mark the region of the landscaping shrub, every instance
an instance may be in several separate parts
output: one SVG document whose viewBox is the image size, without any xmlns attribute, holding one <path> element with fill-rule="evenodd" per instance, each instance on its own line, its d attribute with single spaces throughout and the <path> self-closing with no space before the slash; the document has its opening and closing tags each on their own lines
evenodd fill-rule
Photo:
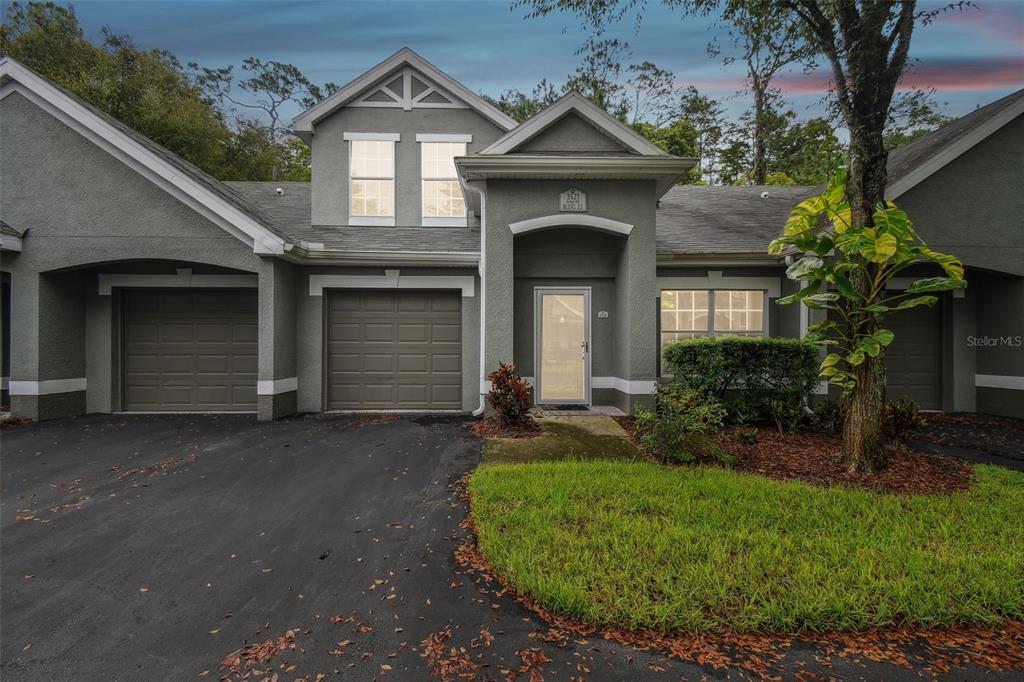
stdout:
<svg viewBox="0 0 1024 682">
<path fill-rule="evenodd" d="M 495 411 L 503 423 L 510 425 L 520 425 L 529 420 L 530 399 L 528 383 L 522 379 L 513 365 L 501 362 L 498 369 L 488 374 L 488 379 L 491 383 L 491 389 L 486 395 L 487 402 Z"/>
<path fill-rule="evenodd" d="M 690 463 L 700 461 L 708 461 L 731 465 L 733 460 L 731 456 L 711 441 L 708 435 L 709 431 L 720 428 L 726 416 L 725 410 L 718 401 L 678 384 L 662 384 L 657 388 L 655 396 L 657 411 L 639 409 L 635 418 L 637 434 L 642 447 L 648 452 L 669 463 Z"/>
<path fill-rule="evenodd" d="M 720 336 L 670 342 L 664 350 L 665 362 L 675 381 L 721 402 L 726 408 L 731 419 L 742 422 L 757 418 L 772 418 L 782 428 L 795 428 L 812 391 L 818 383 L 819 348 L 815 344 L 795 339 L 759 337 Z"/>
<path fill-rule="evenodd" d="M 843 414 L 841 402 L 836 399 L 828 399 L 818 402 L 813 408 L 812 424 L 815 428 L 827 434 L 833 435 L 838 433 L 842 430 Z"/>
<path fill-rule="evenodd" d="M 925 423 L 920 414 L 917 404 L 908 397 L 886 403 L 886 419 L 885 428 L 886 434 L 892 441 L 905 442 L 912 432 Z"/>
</svg>

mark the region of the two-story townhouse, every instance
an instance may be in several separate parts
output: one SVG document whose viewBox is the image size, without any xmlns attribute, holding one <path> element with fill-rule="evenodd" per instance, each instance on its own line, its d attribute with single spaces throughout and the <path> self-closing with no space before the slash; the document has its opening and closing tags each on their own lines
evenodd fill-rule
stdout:
<svg viewBox="0 0 1024 682">
<path fill-rule="evenodd" d="M 785 262 L 764 253 L 792 205 L 814 188 L 698 187 L 676 185 L 695 161 L 667 154 L 577 94 L 569 94 L 520 125 L 409 49 L 402 49 L 297 118 L 294 131 L 312 147 L 312 183 L 219 182 L 9 58 L 0 61 L 0 208 L 2 236 L 4 379 L 14 414 L 38 419 L 91 412 L 252 411 L 265 420 L 297 412 L 364 409 L 481 412 L 488 373 L 501 361 L 512 361 L 531 381 L 538 404 L 613 406 L 627 412 L 650 397 L 659 378 L 659 348 L 669 340 L 708 334 L 799 335 L 810 321 L 805 309 L 773 305 L 795 285 L 784 278 Z M 929 244 L 965 257 L 970 285 L 965 295 L 896 319 L 889 375 L 891 395 L 910 394 L 925 407 L 1024 415 L 1024 350 L 1012 343 L 1024 334 L 1024 238 L 1019 157 L 1024 134 L 1024 93 L 1015 93 L 893 154 L 891 195 L 908 208 Z"/>
</svg>

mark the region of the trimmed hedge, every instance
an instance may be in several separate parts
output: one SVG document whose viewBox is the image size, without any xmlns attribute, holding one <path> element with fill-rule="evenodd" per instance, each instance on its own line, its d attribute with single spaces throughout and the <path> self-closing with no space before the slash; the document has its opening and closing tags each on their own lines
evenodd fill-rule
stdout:
<svg viewBox="0 0 1024 682">
<path fill-rule="evenodd" d="M 819 382 L 819 347 L 811 342 L 787 338 L 720 336 L 670 342 L 663 353 L 666 365 L 676 381 L 723 402 L 732 417 L 742 421 L 753 418 L 770 416 L 779 420 L 781 412 L 791 412 L 802 408 Z"/>
</svg>

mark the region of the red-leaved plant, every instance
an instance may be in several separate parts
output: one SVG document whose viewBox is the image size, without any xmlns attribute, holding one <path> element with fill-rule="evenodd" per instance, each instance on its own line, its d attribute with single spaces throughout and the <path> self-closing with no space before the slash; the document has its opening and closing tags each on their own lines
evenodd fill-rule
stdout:
<svg viewBox="0 0 1024 682">
<path fill-rule="evenodd" d="M 513 365 L 501 362 L 497 370 L 490 373 L 487 378 L 491 383 L 491 389 L 485 396 L 489 404 L 495 411 L 501 420 L 508 425 L 520 425 L 529 420 L 530 399 L 529 394 L 529 385 L 519 374 Z"/>
</svg>

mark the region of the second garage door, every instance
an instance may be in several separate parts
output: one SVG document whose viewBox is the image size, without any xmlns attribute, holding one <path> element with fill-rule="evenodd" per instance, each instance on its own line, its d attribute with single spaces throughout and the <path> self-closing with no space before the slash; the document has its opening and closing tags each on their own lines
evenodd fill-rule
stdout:
<svg viewBox="0 0 1024 682">
<path fill-rule="evenodd" d="M 461 299 L 458 292 L 344 292 L 333 292 L 328 296 L 327 391 L 327 409 L 462 409 L 461 348 Z"/>
<path fill-rule="evenodd" d="M 220 290 L 200 291 L 143 290 L 125 292 L 123 300 L 124 332 L 124 409 L 134 411 L 255 411 L 258 356 L 257 296 L 255 291 Z"/>
<path fill-rule="evenodd" d="M 894 313 L 885 320 L 885 326 L 894 332 L 896 338 L 886 351 L 887 384 L 886 399 L 891 400 L 909 397 L 922 409 L 941 409 L 940 376 L 941 349 L 940 342 L 939 308 L 935 307 L 921 306 Z"/>
</svg>

